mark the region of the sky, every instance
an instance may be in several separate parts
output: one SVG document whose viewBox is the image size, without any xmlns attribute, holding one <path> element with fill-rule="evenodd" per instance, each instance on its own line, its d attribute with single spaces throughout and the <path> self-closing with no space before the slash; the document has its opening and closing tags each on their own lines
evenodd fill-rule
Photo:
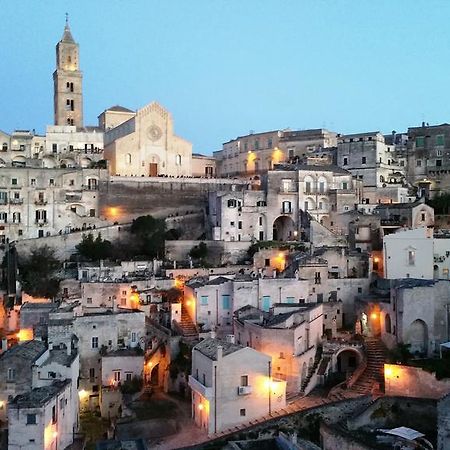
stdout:
<svg viewBox="0 0 450 450">
<path fill-rule="evenodd" d="M 450 0 L 109 0 L 0 0 L 1 25 L 0 32 L 0 129 L 8 133 L 16 129 L 34 129 L 41 134 L 53 120 L 53 89 L 52 74 L 55 68 L 55 45 L 62 35 L 67 11 L 73 36 L 80 45 L 80 63 L 84 79 L 84 121 L 88 126 L 96 124 L 98 115 L 106 108 L 118 104 L 134 110 L 156 100 L 172 113 L 175 123 L 175 133 L 193 142 L 194 152 L 209 154 L 221 148 L 222 143 L 248 133 L 288 128 L 304 129 L 325 127 L 340 133 L 373 131 L 400 132 L 423 121 L 436 124 L 450 121 Z"/>
</svg>

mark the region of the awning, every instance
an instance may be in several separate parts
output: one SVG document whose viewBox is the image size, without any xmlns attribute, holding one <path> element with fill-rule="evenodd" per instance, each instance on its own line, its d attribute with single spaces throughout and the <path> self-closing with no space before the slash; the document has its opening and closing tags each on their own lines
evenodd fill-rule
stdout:
<svg viewBox="0 0 450 450">
<path fill-rule="evenodd" d="M 424 434 L 410 428 L 401 426 L 403 427 L 399 427 L 392 429 L 379 429 L 378 431 L 382 432 L 386 434 L 398 436 L 407 440 L 414 440 L 418 438 L 421 438 L 425 436 Z"/>
</svg>

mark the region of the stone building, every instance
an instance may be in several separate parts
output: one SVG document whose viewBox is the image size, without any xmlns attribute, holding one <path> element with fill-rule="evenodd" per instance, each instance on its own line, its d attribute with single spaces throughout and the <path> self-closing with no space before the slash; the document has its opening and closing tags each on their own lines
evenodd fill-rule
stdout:
<svg viewBox="0 0 450 450">
<path fill-rule="evenodd" d="M 67 448 L 73 443 L 74 436 L 78 429 L 78 416 L 73 409 L 73 396 L 79 395 L 71 389 L 71 380 L 57 380 L 50 385 L 35 388 L 26 393 L 17 396 L 10 404 L 8 415 L 8 449 L 24 448 L 32 450 Z"/>
<path fill-rule="evenodd" d="M 99 198 L 98 191 L 99 183 L 107 178 L 107 170 L 97 169 L 48 169 L 4 167 L 0 176 L 0 242 L 5 242 L 7 238 L 11 241 L 59 234 L 67 232 L 74 228 L 86 228 L 90 226 L 99 226 L 106 223 L 99 219 Z"/>
<path fill-rule="evenodd" d="M 279 130 L 258 133 L 252 133 L 248 135 L 238 137 L 223 144 L 222 150 L 212 153 L 217 162 L 217 172 L 219 177 L 231 177 L 235 176 L 250 177 L 272 170 L 276 164 L 282 163 L 297 159 L 303 160 L 309 156 L 316 155 L 316 152 L 336 145 L 336 134 L 323 129 L 301 131 Z"/>
<path fill-rule="evenodd" d="M 332 229 L 334 225 L 334 216 L 354 209 L 356 204 L 360 203 L 362 195 L 361 182 L 354 179 L 351 173 L 335 166 L 279 165 L 275 170 L 271 170 L 263 180 L 261 190 L 234 192 L 214 192 L 209 195 L 209 216 L 214 240 L 241 241 L 275 240 L 284 241 L 296 241 L 302 238 L 308 221 L 312 219 Z"/>
<path fill-rule="evenodd" d="M 408 140 L 405 148 L 401 150 L 406 163 L 406 172 L 408 180 L 411 184 L 418 186 L 419 190 L 427 196 L 431 197 L 438 193 L 449 189 L 450 185 L 450 124 L 445 123 L 438 125 L 430 125 L 423 122 L 421 126 L 408 128 Z"/>
<path fill-rule="evenodd" d="M 421 228 L 400 230 L 395 233 L 385 236 L 383 240 L 385 277 L 389 279 L 408 278 L 426 279 L 430 280 L 435 279 L 443 279 L 448 280 L 450 271 L 450 234 L 443 232 L 439 232 L 433 233 L 433 228 Z"/>
<path fill-rule="evenodd" d="M 203 429 L 210 435 L 253 420 L 273 412 L 284 407 L 286 403 L 285 397 L 286 383 L 274 377 L 271 367 L 271 357 L 251 348 L 224 341 L 209 338 L 202 341 L 192 349 L 192 372 L 189 378 L 189 385 L 192 390 L 192 416 L 197 426 Z"/>
<path fill-rule="evenodd" d="M 158 103 L 153 102 L 140 109 L 129 119 L 112 128 L 106 129 L 104 137 L 104 154 L 110 165 L 110 171 L 111 175 L 134 176 L 150 176 L 155 177 L 160 175 L 177 177 L 182 176 L 192 176 L 192 144 L 174 134 L 174 126 L 171 114 Z M 105 126 L 109 125 L 105 121 Z"/>
<path fill-rule="evenodd" d="M 210 156 L 203 155 L 198 153 L 192 153 L 192 177 L 199 177 L 212 178 L 216 176 L 216 161 L 214 157 Z"/>
<path fill-rule="evenodd" d="M 74 316 L 73 310 L 63 310 L 50 315 L 48 331 L 48 339 L 49 345 L 55 342 L 59 344 L 64 343 L 67 348 L 71 348 L 76 343 L 80 357 L 80 388 L 84 390 L 85 394 L 84 400 L 92 406 L 98 402 L 101 383 L 102 383 L 101 363 L 103 354 L 121 349 L 132 349 L 140 346 L 145 348 L 145 316 L 143 312 L 136 310 L 119 309 L 115 311 L 109 310 L 105 312 L 87 313 L 81 316 Z"/>
<path fill-rule="evenodd" d="M 73 125 L 77 127 L 83 127 L 83 101 L 82 78 L 82 72 L 80 71 L 79 46 L 74 40 L 67 19 L 63 35 L 61 39 L 56 46 L 56 69 L 53 75 L 54 87 L 54 121 L 55 125 Z"/>
<path fill-rule="evenodd" d="M 32 367 L 36 362 L 46 351 L 46 346 L 44 342 L 36 340 L 31 340 L 19 345 L 15 345 L 0 355 L 0 403 L 2 407 L 0 409 L 0 420 L 5 421 L 9 403 L 17 395 L 27 392 L 32 387 Z"/>
<path fill-rule="evenodd" d="M 364 189 L 364 198 L 366 203 L 377 203 L 387 201 L 398 201 L 399 194 L 398 191 L 403 189 L 405 182 L 404 168 L 398 161 L 394 145 L 387 145 L 384 136 L 378 132 L 343 135 L 338 138 L 337 149 L 337 165 L 351 172 L 357 179 L 362 181 Z"/>
<path fill-rule="evenodd" d="M 310 382 L 313 377 L 315 368 L 314 364 L 318 347 L 321 343 L 323 332 L 323 304 L 302 305 L 290 303 L 276 303 L 268 315 L 256 308 L 244 307 L 235 312 L 234 325 L 234 333 L 237 343 L 249 346 L 272 357 L 272 368 L 274 376 L 287 382 L 287 392 L 296 393 L 301 391 L 307 393 L 315 387 L 317 381 L 316 377 Z"/>
</svg>

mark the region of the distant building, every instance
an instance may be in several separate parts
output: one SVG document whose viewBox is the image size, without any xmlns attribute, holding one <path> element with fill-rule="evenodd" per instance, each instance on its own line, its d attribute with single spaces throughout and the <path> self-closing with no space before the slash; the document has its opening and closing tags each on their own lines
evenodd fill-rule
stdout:
<svg viewBox="0 0 450 450">
<path fill-rule="evenodd" d="M 196 424 L 205 430 L 210 435 L 236 426 L 243 423 L 247 423 L 284 407 L 286 403 L 285 397 L 286 383 L 275 378 L 272 373 L 271 357 L 250 348 L 224 341 L 209 338 L 202 341 L 192 349 L 192 373 L 189 379 L 189 385 L 192 390 L 192 416 Z"/>
<path fill-rule="evenodd" d="M 217 172 L 219 177 L 253 177 L 273 169 L 276 164 L 292 161 L 302 161 L 313 155 L 317 156 L 322 149 L 336 146 L 336 134 L 323 129 L 301 131 L 279 130 L 258 133 L 254 133 L 231 140 L 223 144 L 222 150 L 214 152 L 214 157 L 217 161 Z"/>
<path fill-rule="evenodd" d="M 149 176 L 154 177 L 162 175 L 167 176 L 192 176 L 192 144 L 174 134 L 174 126 L 171 114 L 158 103 L 154 102 L 138 110 L 132 117 L 116 126 L 105 130 L 104 141 L 104 154 L 110 165 L 110 171 L 111 175 L 132 176 Z M 105 121 L 105 126 L 109 125 L 107 121 L 108 110 L 100 120 Z"/>
<path fill-rule="evenodd" d="M 11 241 L 16 240 L 34 238 L 66 233 L 75 228 L 81 229 L 104 224 L 99 218 L 99 198 L 98 191 L 100 182 L 107 178 L 107 170 L 74 168 L 56 169 L 22 168 L 4 167 L 0 176 L 0 242 L 5 243 L 7 238 Z"/>
<path fill-rule="evenodd" d="M 212 178 L 216 176 L 216 160 L 211 156 L 207 156 L 193 152 L 192 157 L 192 176 L 197 177 Z"/>
</svg>

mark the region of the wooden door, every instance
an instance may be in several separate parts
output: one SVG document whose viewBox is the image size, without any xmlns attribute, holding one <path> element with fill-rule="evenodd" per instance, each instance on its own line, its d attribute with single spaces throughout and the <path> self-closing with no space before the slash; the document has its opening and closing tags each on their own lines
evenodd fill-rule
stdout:
<svg viewBox="0 0 450 450">
<path fill-rule="evenodd" d="M 156 163 L 150 163 L 149 166 L 149 176 L 154 177 L 158 176 L 158 164 Z"/>
</svg>

